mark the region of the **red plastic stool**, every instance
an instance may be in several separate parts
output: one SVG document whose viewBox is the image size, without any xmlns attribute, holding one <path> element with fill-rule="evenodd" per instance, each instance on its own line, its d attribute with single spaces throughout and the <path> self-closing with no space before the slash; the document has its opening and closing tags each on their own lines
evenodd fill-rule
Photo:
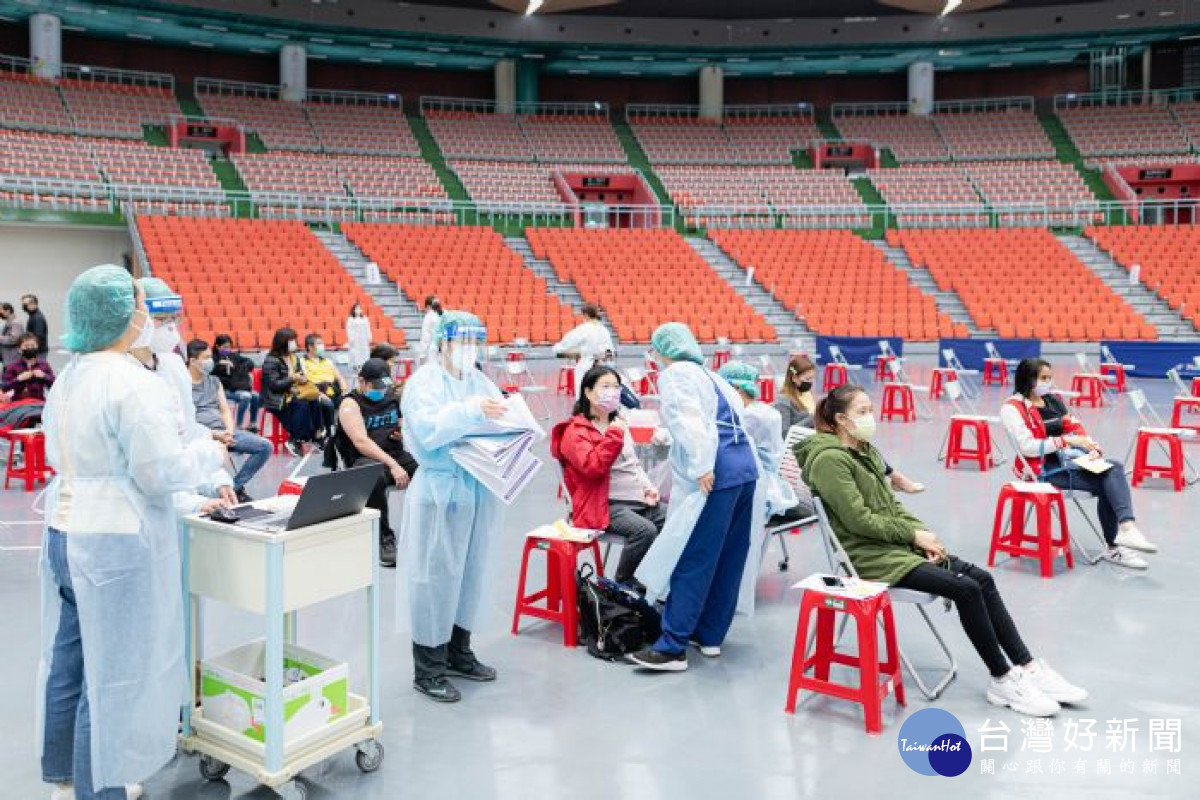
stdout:
<svg viewBox="0 0 1200 800">
<path fill-rule="evenodd" d="M 45 465 L 45 436 L 41 430 L 18 429 L 5 432 L 2 436 L 10 441 L 10 446 L 5 473 L 4 489 L 8 490 L 11 480 L 24 481 L 26 492 L 33 492 L 38 483 L 45 484 L 48 476 L 53 471 Z M 15 455 L 19 443 L 23 454 L 23 464 L 19 467 L 15 467 Z"/>
<path fill-rule="evenodd" d="M 992 441 L 987 420 L 968 416 L 954 415 L 950 420 L 945 461 L 945 467 L 951 468 L 957 465 L 960 461 L 977 462 L 981 471 L 986 471 L 994 466 Z M 970 447 L 966 446 L 964 433 L 968 431 L 974 431 L 974 444 Z"/>
<path fill-rule="evenodd" d="M 847 370 L 845 365 L 832 362 L 824 365 L 822 379 L 822 387 L 824 392 L 828 393 L 839 386 L 844 385 L 848 382 Z"/>
<path fill-rule="evenodd" d="M 1200 397 L 1200 377 L 1193 377 L 1191 384 L 1191 394 L 1196 397 Z"/>
<path fill-rule="evenodd" d="M 719 348 L 714 351 L 712 363 L 713 365 L 713 371 L 717 371 L 723 366 L 731 360 L 731 350 L 727 348 Z"/>
<path fill-rule="evenodd" d="M 523 351 L 509 351 L 506 357 L 507 361 L 512 362 L 519 362 L 525 360 L 525 355 Z"/>
<path fill-rule="evenodd" d="M 806 690 L 860 703 L 864 708 L 866 731 L 872 735 L 880 735 L 882 728 L 882 702 L 890 690 L 894 691 L 897 703 L 902 706 L 906 705 L 897 644 L 892 606 L 887 591 L 867 598 L 855 599 L 807 588 L 802 601 L 796 633 L 785 709 L 787 713 L 794 713 L 799 691 Z M 840 612 L 854 617 L 858 643 L 858 656 L 839 652 L 835 648 L 835 615 Z M 859 669 L 860 681 L 857 687 L 830 681 L 830 668 L 833 663 Z M 812 612 L 816 612 L 816 638 L 813 655 L 809 657 L 806 649 Z M 882 618 L 887 661 L 879 662 L 878 622 Z M 811 668 L 814 676 L 806 675 Z"/>
<path fill-rule="evenodd" d="M 1006 386 L 1009 379 L 1009 372 L 1007 362 L 1001 358 L 984 358 L 983 384 L 986 386 Z"/>
<path fill-rule="evenodd" d="M 1065 556 L 1067 568 L 1073 568 L 1066 512 L 1061 491 L 1046 484 L 1037 484 L 1048 491 L 1031 491 L 1013 483 L 1007 483 L 1002 487 L 997 503 L 988 562 L 989 567 L 994 566 L 997 553 L 1005 553 L 1015 557 L 1030 557 L 1040 559 L 1042 578 L 1053 577 L 1053 560 L 1060 555 Z M 1025 516 L 1027 503 L 1035 510 L 1036 533 L 1030 534 L 1025 531 Z M 1059 534 L 1055 537 L 1052 516 L 1057 511 Z M 1005 526 L 1005 510 L 1009 512 Z"/>
<path fill-rule="evenodd" d="M 764 403 L 769 404 L 774 403 L 775 391 L 775 382 L 773 376 L 762 376 L 759 380 L 759 400 Z"/>
<path fill-rule="evenodd" d="M 272 444 L 273 450 L 273 454 L 278 454 L 280 450 L 290 439 L 289 434 L 274 414 L 267 412 L 265 415 L 264 426 L 266 437 Z"/>
<path fill-rule="evenodd" d="M 1172 428 L 1186 428 L 1200 432 L 1200 422 L 1183 422 L 1184 415 L 1192 417 L 1200 415 L 1200 398 L 1176 397 L 1174 401 L 1171 424 Z"/>
<path fill-rule="evenodd" d="M 1126 376 L 1125 369 L 1123 364 L 1109 362 L 1100 364 L 1100 374 L 1106 378 L 1112 377 L 1112 386 L 1117 393 L 1124 393 L 1126 386 Z M 1193 384 L 1193 394 L 1195 394 L 1195 381 Z"/>
<path fill-rule="evenodd" d="M 916 421 L 916 412 L 915 399 L 912 388 L 909 384 L 888 383 L 883 386 L 883 394 L 881 406 L 881 419 L 890 420 L 898 416 L 902 422 Z"/>
<path fill-rule="evenodd" d="M 874 378 L 875 382 L 880 382 L 888 380 L 892 375 L 891 369 L 890 365 L 896 360 L 894 356 L 883 356 L 881 355 L 876 357 L 876 361 L 874 373 Z"/>
<path fill-rule="evenodd" d="M 1072 380 L 1071 391 L 1078 394 L 1070 398 L 1069 403 L 1073 406 L 1081 406 L 1086 403 L 1093 408 L 1101 407 L 1105 405 L 1103 397 L 1103 379 L 1101 375 L 1090 373 L 1077 373 Z"/>
<path fill-rule="evenodd" d="M 564 365 L 559 368 L 556 394 L 574 397 L 575 393 L 575 389 L 574 368 L 568 365 Z"/>
<path fill-rule="evenodd" d="M 945 393 L 944 385 L 957 380 L 957 374 L 955 370 L 951 368 L 933 368 L 930 386 L 930 399 L 941 399 Z"/>
<path fill-rule="evenodd" d="M 573 648 L 577 645 L 578 629 L 578 617 L 576 587 L 576 571 L 580 554 L 591 552 L 597 576 L 603 576 L 603 560 L 598 542 L 582 543 L 553 538 L 531 536 L 526 539 L 523 554 L 512 627 L 512 634 L 517 636 L 520 617 L 531 616 L 563 625 L 564 646 Z M 539 550 L 546 553 L 546 588 L 526 596 L 526 583 L 531 554 Z"/>
<path fill-rule="evenodd" d="M 402 358 L 400 361 L 402 367 L 400 377 L 402 380 L 406 380 L 410 378 L 414 371 L 414 359 L 410 358 Z"/>
<path fill-rule="evenodd" d="M 1181 437 L 1176 433 L 1158 430 L 1139 429 L 1137 435 L 1134 462 L 1131 475 L 1131 485 L 1136 488 L 1144 479 L 1153 477 L 1171 479 L 1175 492 L 1181 491 L 1186 487 L 1185 464 Z M 1166 465 L 1150 463 L 1149 452 L 1150 444 L 1157 441 L 1164 444 L 1167 449 L 1168 461 Z"/>
</svg>

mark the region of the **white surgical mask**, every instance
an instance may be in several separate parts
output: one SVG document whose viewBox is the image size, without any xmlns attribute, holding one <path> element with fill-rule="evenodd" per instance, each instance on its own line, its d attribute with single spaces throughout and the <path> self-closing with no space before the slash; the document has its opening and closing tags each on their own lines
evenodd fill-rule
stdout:
<svg viewBox="0 0 1200 800">
<path fill-rule="evenodd" d="M 877 430 L 877 425 L 876 420 L 873 414 L 868 414 L 853 419 L 853 425 L 849 428 L 848 433 L 853 437 L 861 442 L 869 442 L 874 436 Z"/>
<path fill-rule="evenodd" d="M 172 323 L 166 323 L 161 326 L 154 326 L 150 346 L 154 353 L 159 354 L 165 354 L 171 352 L 178 346 L 180 339 L 176 324 Z"/>
<path fill-rule="evenodd" d="M 138 335 L 134 341 L 130 344 L 130 349 L 145 349 L 150 347 L 154 331 L 154 327 L 147 313 L 138 309 L 137 312 L 143 314 L 143 321 L 140 327 L 138 327 Z"/>
<path fill-rule="evenodd" d="M 1040 397 L 1044 396 L 1052 391 L 1053 382 L 1046 380 L 1048 381 L 1038 381 L 1033 388 L 1035 394 Z"/>
</svg>

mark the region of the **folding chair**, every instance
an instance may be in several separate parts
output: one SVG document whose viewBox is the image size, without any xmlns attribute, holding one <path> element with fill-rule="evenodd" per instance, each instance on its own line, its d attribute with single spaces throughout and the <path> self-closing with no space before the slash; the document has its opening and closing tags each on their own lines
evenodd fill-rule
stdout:
<svg viewBox="0 0 1200 800">
<path fill-rule="evenodd" d="M 800 468 L 792 450 L 803 439 L 815 434 L 814 430 L 798 425 L 793 425 L 789 430 L 785 442 L 785 453 L 780 466 L 780 476 L 792 486 L 798 497 L 807 496 L 811 494 L 803 484 Z M 817 523 L 816 515 L 794 520 L 774 526 L 767 525 L 767 535 L 776 537 L 781 549 L 783 557 L 778 564 L 780 571 L 787 571 L 790 565 L 790 556 L 786 541 L 786 535 L 803 527 Z"/>
<path fill-rule="evenodd" d="M 547 387 L 537 383 L 533 380 L 526 361 L 524 359 L 517 361 L 505 361 L 504 367 L 507 377 L 505 388 L 509 390 L 515 389 L 525 396 L 533 395 L 541 404 L 542 414 L 536 418 L 543 420 L 549 420 L 550 416 L 549 406 L 544 395 L 549 391 Z"/>
<path fill-rule="evenodd" d="M 947 663 L 947 668 L 932 687 L 928 686 L 916 670 L 901 646 L 897 648 L 899 657 L 905 669 L 923 695 L 930 701 L 937 699 L 957 675 L 957 661 L 925 608 L 941 598 L 931 594 L 889 586 L 888 593 L 892 602 L 912 605 L 918 612 L 936 641 Z M 833 530 L 821 500 L 814 496 L 814 505 L 818 521 L 818 528 L 831 573 L 858 579 L 858 574 Z M 840 639 L 848 620 L 842 619 L 835 641 Z M 946 611 L 950 608 L 950 601 L 943 598 Z"/>
<path fill-rule="evenodd" d="M 1101 548 L 1099 552 L 1094 553 L 1090 551 L 1080 543 L 1074 534 L 1070 534 L 1071 542 L 1084 560 L 1090 565 L 1095 565 L 1100 561 L 1107 546 L 1107 542 L 1097 524 L 1083 507 L 1079 491 L 1072 489 L 1064 489 L 1056 487 L 1073 503 L 1089 527 L 1100 542 Z M 1021 452 L 1018 443 L 1012 434 L 1006 427 L 1004 430 L 1014 454 L 1014 469 L 1021 480 L 1032 482 L 1039 482 L 1038 474 L 1032 467 L 1027 459 Z"/>
<path fill-rule="evenodd" d="M 966 368 L 952 348 L 942 348 L 943 359 L 948 367 L 954 369 L 962 386 L 963 394 L 967 397 L 973 399 L 981 396 L 981 387 L 974 382 L 975 377 L 980 375 L 980 370 Z"/>
<path fill-rule="evenodd" d="M 1139 417 L 1140 425 L 1131 440 L 1125 459 L 1126 465 L 1130 464 L 1139 433 L 1143 430 L 1154 430 L 1174 435 L 1184 439 L 1193 439 L 1197 434 L 1195 430 L 1187 428 L 1175 428 L 1168 426 L 1147 399 L 1142 389 L 1133 389 L 1126 394 Z M 1200 481 L 1200 473 L 1185 453 L 1184 458 L 1186 484 L 1190 486 Z M 1159 440 L 1158 445 L 1164 455 L 1170 456 L 1165 445 Z"/>
<path fill-rule="evenodd" d="M 844 367 L 849 371 L 861 370 L 863 366 L 848 362 L 841 350 L 840 346 L 831 344 L 829 347 L 831 361 Z"/>
<path fill-rule="evenodd" d="M 1010 368 L 1015 368 L 1019 363 L 1019 359 L 1006 359 L 1001 355 L 993 342 L 989 341 L 985 343 L 985 348 L 990 358 L 1004 361 Z"/>
<path fill-rule="evenodd" d="M 1000 417 L 980 414 L 978 408 L 972 400 L 959 385 L 960 381 L 952 381 L 944 385 L 946 396 L 953 408 L 952 419 L 957 417 L 984 421 L 990 427 L 1001 423 Z M 998 466 L 1007 462 L 1008 456 L 998 437 L 991 436 L 994 465 Z M 944 460 L 950 432 L 948 427 L 938 451 L 937 461 Z"/>
<path fill-rule="evenodd" d="M 1102 391 L 1106 398 L 1111 398 L 1115 403 L 1115 398 L 1116 392 L 1114 387 L 1105 380 L 1098 366 L 1093 365 L 1088 356 L 1084 353 L 1075 353 L 1075 359 L 1079 367 L 1079 374 L 1092 374 L 1101 376 L 1101 385 Z"/>
<path fill-rule="evenodd" d="M 909 386 L 913 393 L 915 408 L 917 416 L 931 421 L 935 416 L 932 408 L 928 402 L 922 399 L 921 395 L 928 395 L 930 390 L 928 386 L 914 384 L 908 375 L 901 361 L 897 359 L 888 362 L 888 368 L 892 375 L 894 382 Z"/>
<path fill-rule="evenodd" d="M 1174 385 L 1177 391 L 1177 397 L 1192 397 L 1190 388 L 1182 378 L 1179 373 L 1179 367 L 1183 365 L 1179 365 L 1167 371 L 1166 376 Z"/>
</svg>

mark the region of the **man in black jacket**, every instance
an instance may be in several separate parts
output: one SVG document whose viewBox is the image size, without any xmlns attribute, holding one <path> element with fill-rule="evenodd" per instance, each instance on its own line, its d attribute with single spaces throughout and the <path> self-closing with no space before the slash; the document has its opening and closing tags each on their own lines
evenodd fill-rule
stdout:
<svg viewBox="0 0 1200 800">
<path fill-rule="evenodd" d="M 253 386 L 253 372 L 255 365 L 251 359 L 236 351 L 231 337 L 227 334 L 219 334 L 214 341 L 214 356 L 215 364 L 212 375 L 220 381 L 224 390 L 227 400 L 236 406 L 236 426 L 254 433 L 258 431 L 257 421 L 259 416 L 260 400 Z M 250 418 L 249 425 L 242 425 L 248 409 Z"/>
<path fill-rule="evenodd" d="M 26 332 L 34 334 L 37 338 L 38 344 L 38 356 L 45 356 L 48 352 L 48 325 L 44 314 L 40 311 L 37 297 L 31 294 L 22 297 L 22 306 L 27 314 L 27 321 L 25 327 Z"/>
</svg>

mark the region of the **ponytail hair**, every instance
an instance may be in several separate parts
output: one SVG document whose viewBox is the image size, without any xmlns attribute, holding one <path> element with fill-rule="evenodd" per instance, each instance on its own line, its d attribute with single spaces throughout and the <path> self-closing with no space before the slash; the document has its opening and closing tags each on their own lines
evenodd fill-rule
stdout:
<svg viewBox="0 0 1200 800">
<path fill-rule="evenodd" d="M 830 392 L 817 403 L 814 416 L 817 431 L 824 433 L 836 434 L 837 428 L 836 416 L 847 412 L 854 398 L 865 391 L 862 387 L 852 384 L 844 384 L 837 387 Z"/>
</svg>

